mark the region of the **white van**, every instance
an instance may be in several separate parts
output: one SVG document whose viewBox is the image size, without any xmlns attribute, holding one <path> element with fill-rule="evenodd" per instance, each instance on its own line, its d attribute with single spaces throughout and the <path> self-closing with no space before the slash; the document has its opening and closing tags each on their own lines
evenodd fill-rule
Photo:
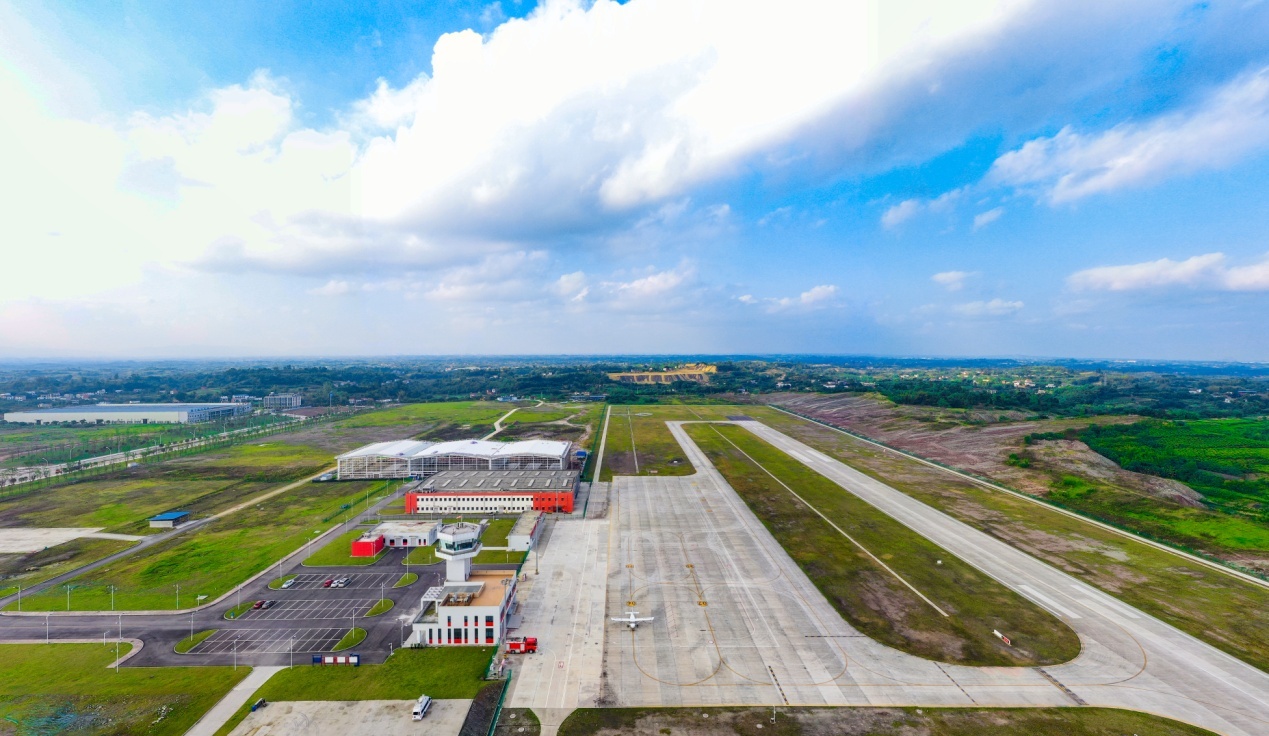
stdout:
<svg viewBox="0 0 1269 736">
<path fill-rule="evenodd" d="M 429 696 L 421 695 L 413 707 L 412 712 L 412 717 L 414 721 L 420 721 L 428 712 L 432 704 L 432 700 Z"/>
</svg>

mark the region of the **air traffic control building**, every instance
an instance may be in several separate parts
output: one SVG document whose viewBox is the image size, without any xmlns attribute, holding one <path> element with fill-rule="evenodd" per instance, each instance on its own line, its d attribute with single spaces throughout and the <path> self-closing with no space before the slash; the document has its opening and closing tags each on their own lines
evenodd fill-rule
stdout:
<svg viewBox="0 0 1269 736">
<path fill-rule="evenodd" d="M 467 440 L 435 443 L 406 440 L 402 441 L 374 443 L 338 456 L 338 479 L 343 480 L 406 478 L 423 478 L 443 471 L 460 470 L 561 470 L 569 468 L 571 443 L 560 441 L 532 440 L 508 443 L 479 440 Z"/>
<path fill-rule="evenodd" d="M 252 414 L 251 404 L 231 403 L 162 403 L 156 404 L 113 404 L 77 405 L 4 413 L 5 422 L 36 424 L 84 423 L 93 424 L 116 423 L 198 423 Z"/>
</svg>

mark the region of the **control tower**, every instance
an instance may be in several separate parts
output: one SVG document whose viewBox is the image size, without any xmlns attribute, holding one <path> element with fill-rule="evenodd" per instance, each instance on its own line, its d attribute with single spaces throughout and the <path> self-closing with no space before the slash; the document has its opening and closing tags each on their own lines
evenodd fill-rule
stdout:
<svg viewBox="0 0 1269 736">
<path fill-rule="evenodd" d="M 441 526 L 437 533 L 436 556 L 446 560 L 446 582 L 464 582 L 469 579 L 471 570 L 471 561 L 481 550 L 480 538 L 482 530 L 480 525 L 462 521 Z"/>
</svg>

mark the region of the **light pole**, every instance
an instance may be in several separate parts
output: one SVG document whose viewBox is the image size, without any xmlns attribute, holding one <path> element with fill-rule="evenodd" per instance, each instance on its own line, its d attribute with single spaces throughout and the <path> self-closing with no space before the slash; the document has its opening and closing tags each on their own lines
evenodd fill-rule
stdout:
<svg viewBox="0 0 1269 736">
<path fill-rule="evenodd" d="M 179 599 L 180 585 L 175 583 L 176 595 L 176 609 L 179 610 Z"/>
<path fill-rule="evenodd" d="M 46 644 L 50 643 L 49 642 L 49 615 L 50 614 L 46 613 Z"/>
<path fill-rule="evenodd" d="M 118 675 L 119 669 L 119 655 L 121 647 L 121 622 L 122 618 L 120 613 L 118 617 L 118 636 L 116 646 L 116 672 Z"/>
<path fill-rule="evenodd" d="M 70 595 L 71 587 L 69 583 L 64 587 L 66 587 L 67 595 L 67 599 L 66 610 L 70 612 Z"/>
<path fill-rule="evenodd" d="M 191 610 L 190 617 L 190 635 L 191 647 L 193 642 L 192 642 L 194 635 L 193 629 L 194 625 L 194 614 Z"/>
<path fill-rule="evenodd" d="M 18 597 L 17 601 L 18 605 L 18 611 L 21 612 L 21 586 L 19 583 L 18 588 Z"/>
<path fill-rule="evenodd" d="M 115 594 L 116 586 L 112 584 L 110 587 L 111 593 L 111 611 L 115 610 Z"/>
<path fill-rule="evenodd" d="M 289 641 L 290 666 L 290 668 L 293 668 L 293 662 L 294 664 L 293 655 L 293 645 L 294 639 L 292 636 Z"/>
</svg>

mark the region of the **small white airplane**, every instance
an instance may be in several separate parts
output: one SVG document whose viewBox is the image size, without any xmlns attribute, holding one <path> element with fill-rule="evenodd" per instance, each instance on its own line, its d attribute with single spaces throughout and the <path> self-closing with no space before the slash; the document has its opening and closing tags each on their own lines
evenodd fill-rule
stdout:
<svg viewBox="0 0 1269 736">
<path fill-rule="evenodd" d="M 626 624 L 632 630 L 637 629 L 639 623 L 644 622 L 652 622 L 655 617 L 638 617 L 638 611 L 628 611 L 626 615 L 621 617 L 613 617 L 610 621 Z"/>
</svg>

